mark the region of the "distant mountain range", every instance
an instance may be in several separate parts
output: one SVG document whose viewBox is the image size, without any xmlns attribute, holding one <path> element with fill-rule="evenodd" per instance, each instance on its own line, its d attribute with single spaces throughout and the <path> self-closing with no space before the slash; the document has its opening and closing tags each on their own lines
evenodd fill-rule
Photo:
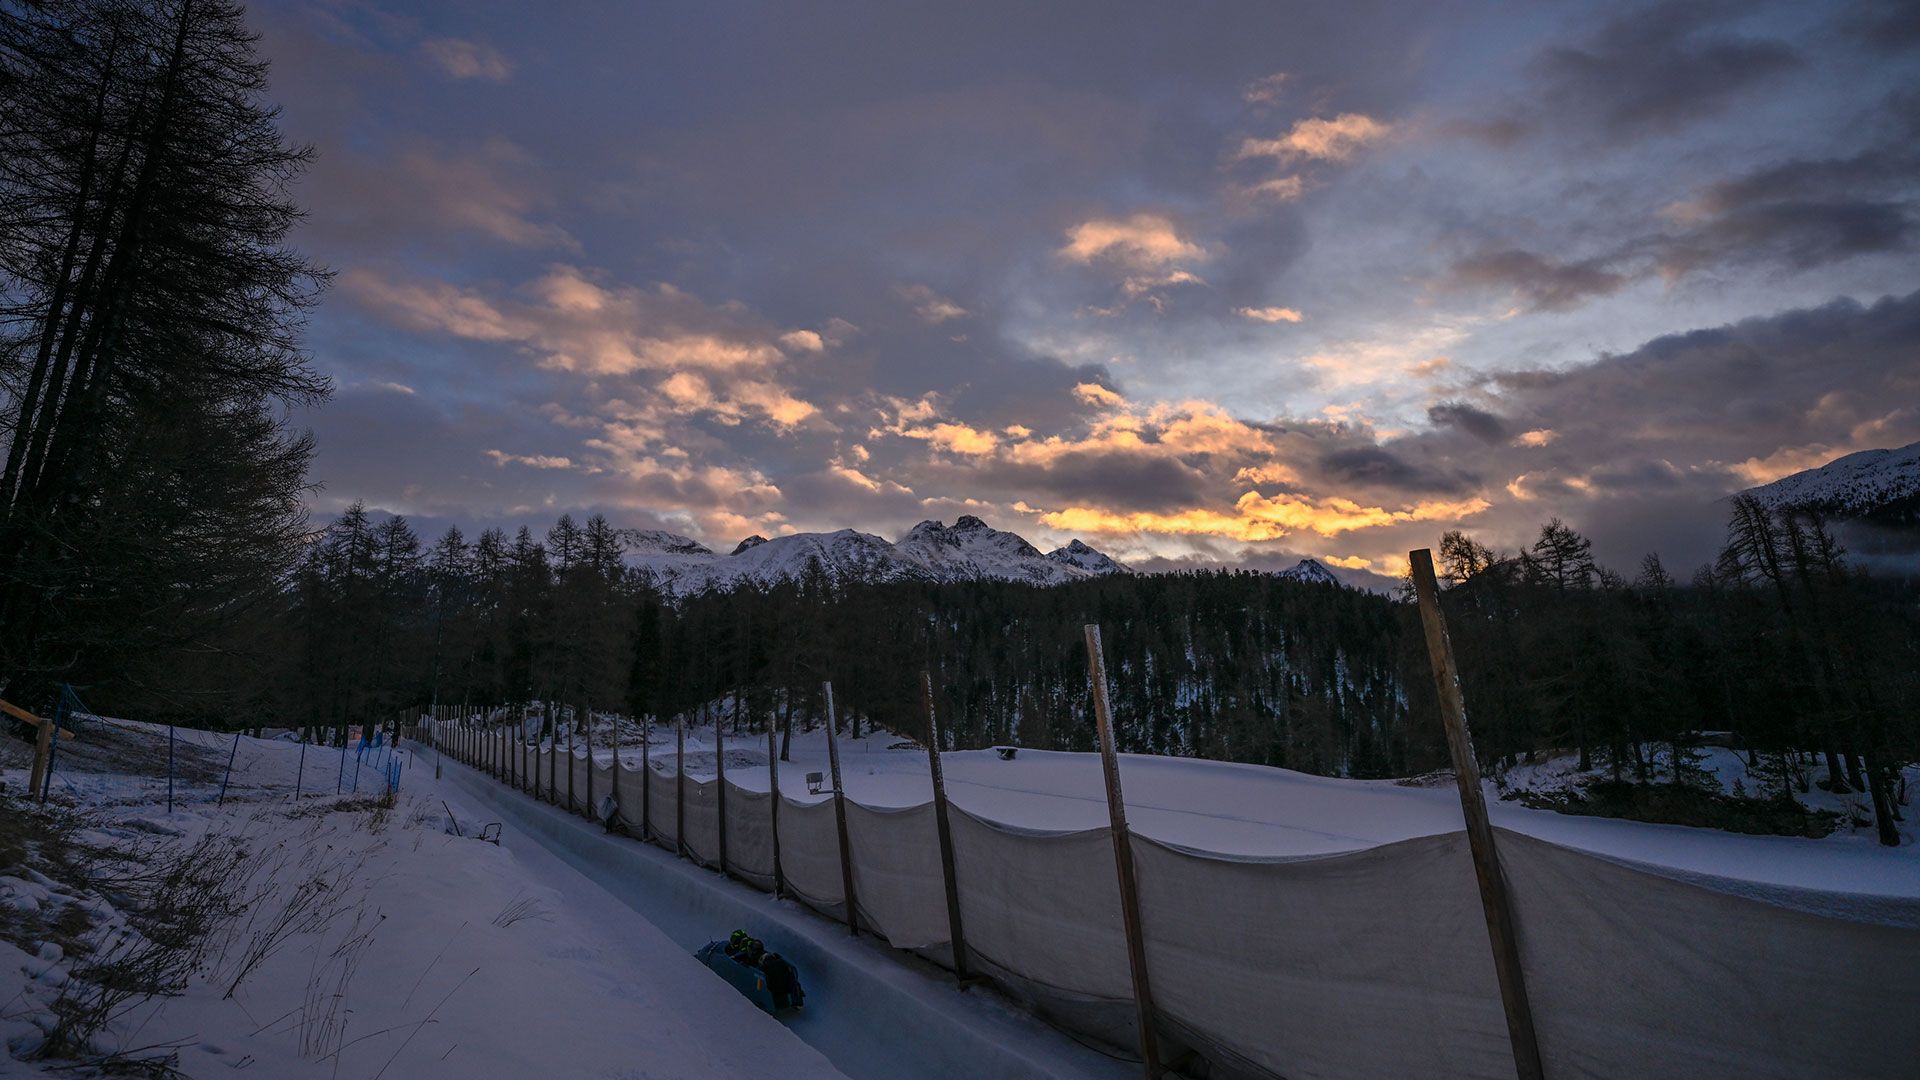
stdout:
<svg viewBox="0 0 1920 1080">
<path fill-rule="evenodd" d="M 721 555 L 687 537 L 656 530 L 635 530 L 628 533 L 628 563 L 649 572 L 666 593 L 684 595 L 751 582 L 764 585 L 801 577 L 815 561 L 832 580 L 890 581 L 909 580 L 940 582 L 994 579 L 1050 585 L 1116 573 L 1131 573 L 1129 567 L 1079 540 L 1044 554 L 1017 534 L 995 529 L 970 514 L 950 526 L 938 521 L 922 521 L 896 542 L 851 529 L 825 533 L 797 533 L 770 539 L 755 535 L 740 542 L 729 554 Z"/>
<path fill-rule="evenodd" d="M 797 533 L 770 539 L 758 535 L 746 538 L 724 556 L 685 536 L 658 530 L 626 530 L 627 563 L 650 574 L 659 589 L 676 596 L 730 588 L 750 582 L 763 586 L 800 578 L 815 561 L 833 581 L 941 581 L 1004 580 L 1046 586 L 1134 571 L 1128 566 L 1078 539 L 1045 554 L 1015 533 L 996 529 L 968 514 L 950 525 L 934 520 L 920 522 L 896 542 L 850 528 L 828 533 Z M 1278 577 L 1306 583 L 1337 583 L 1335 577 L 1316 560 L 1304 559 Z"/>
<path fill-rule="evenodd" d="M 1920 509 L 1920 442 L 1900 448 L 1868 450 L 1846 455 L 1819 467 L 1799 472 L 1747 491 L 1770 507 L 1804 506 L 1841 518 L 1859 518 L 1886 524 L 1913 524 Z"/>
</svg>

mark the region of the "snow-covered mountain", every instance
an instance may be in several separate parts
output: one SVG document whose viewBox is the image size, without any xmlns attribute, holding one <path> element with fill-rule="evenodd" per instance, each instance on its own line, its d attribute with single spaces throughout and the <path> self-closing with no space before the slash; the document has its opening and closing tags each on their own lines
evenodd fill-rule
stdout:
<svg viewBox="0 0 1920 1080">
<path fill-rule="evenodd" d="M 1850 517 L 1870 516 L 1920 496 L 1920 442 L 1896 449 L 1874 449 L 1847 455 L 1819 467 L 1806 470 L 1747 491 L 1771 507 L 1808 506 L 1832 514 Z"/>
<path fill-rule="evenodd" d="M 1045 559 L 1079 568 L 1095 576 L 1116 573 L 1130 573 L 1132 569 L 1077 539 L 1073 539 L 1068 545 L 1047 553 Z"/>
<path fill-rule="evenodd" d="M 1317 584 L 1339 584 L 1338 579 L 1317 560 L 1310 558 L 1303 558 L 1293 567 L 1275 574 L 1279 578 L 1292 581 Z"/>
<path fill-rule="evenodd" d="M 938 521 L 922 521 L 897 542 L 849 529 L 828 533 L 799 533 L 769 539 L 753 535 L 723 556 L 688 538 L 657 530 L 635 530 L 627 533 L 627 562 L 650 573 L 662 589 L 676 596 L 729 587 L 750 581 L 764 585 L 801 577 L 815 561 L 831 579 L 873 581 L 921 580 L 941 582 L 996 579 L 1051 585 L 1107 574 L 1131 572 L 1125 565 L 1076 539 L 1067 546 L 1043 555 L 1020 535 L 995 529 L 969 514 L 950 526 Z"/>
</svg>

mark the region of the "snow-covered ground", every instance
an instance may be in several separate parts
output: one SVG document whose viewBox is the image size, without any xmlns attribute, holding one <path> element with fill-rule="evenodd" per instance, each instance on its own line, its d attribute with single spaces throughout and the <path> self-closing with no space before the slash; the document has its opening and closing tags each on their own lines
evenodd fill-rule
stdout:
<svg viewBox="0 0 1920 1080">
<path fill-rule="evenodd" d="M 417 1076 L 604 1075 L 938 1075 L 993 1054 L 999 1074 L 1082 1075 L 1114 1066 L 985 994 L 957 994 L 936 969 L 864 939 L 854 942 L 832 923 L 640 844 L 599 835 L 596 828 L 447 761 L 445 781 L 433 780 L 433 750 L 415 744 L 366 756 L 183 730 L 174 739 L 176 813 L 166 814 L 165 728 L 102 721 L 62 754 L 56 798 L 100 814 L 92 838 L 109 845 L 188 844 L 207 834 L 260 856 L 274 880 L 252 917 L 234 924 L 180 996 L 136 1008 L 114 1030 L 118 1046 L 175 1046 L 187 1075 L 215 1075 L 242 1064 L 278 1076 Z M 1256 766 L 1127 755 L 1122 768 L 1130 821 L 1140 833 L 1184 847 L 1255 859 L 1288 859 L 1356 850 L 1461 829 L 1452 785 L 1339 780 Z M 1911 812 L 1901 848 L 1881 848 L 1866 829 L 1814 839 L 1746 835 L 1539 811 L 1493 799 L 1495 823 L 1519 833 L 1665 871 L 1912 907 L 1920 897 L 1920 855 Z M 971 814 L 1028 829 L 1067 831 L 1105 826 L 1106 808 L 1097 757 L 1021 749 L 1010 761 L 987 749 L 945 755 L 950 797 Z M 690 958 L 698 938 L 735 925 L 783 938 L 843 1010 L 814 1009 L 787 1028 L 763 1015 Z M 0 1033 L 15 1050 L 32 1045 L 76 959 L 19 937 L 0 950 Z M 913 806 L 931 797 L 925 752 L 883 730 L 840 745 L 848 796 L 873 807 Z M 0 916 L 55 922 L 66 908 L 89 909 L 90 932 L 109 940 L 126 921 L 111 904 L 16 867 L 0 869 Z M 248 943 L 300 882 L 325 877 L 338 898 L 326 923 L 292 934 L 225 998 Z M 779 779 L 787 797 L 812 802 L 807 773 L 828 771 L 824 733 L 797 731 Z M 727 779 L 749 790 L 769 787 L 765 734 L 726 737 Z M 689 731 L 687 773 L 705 779 L 717 772 L 713 730 Z M 446 834 L 447 806 L 468 830 L 488 820 L 508 823 L 501 847 Z M 397 806 L 382 815 L 365 805 L 391 761 L 400 765 Z M 1543 789 L 1567 780 L 1565 764 L 1548 762 L 1505 778 Z M 656 730 L 649 754 L 656 768 L 671 768 L 672 731 Z M 1740 758 L 1711 751 L 1705 764 L 1728 784 Z M 17 744 L 0 779 L 14 792 L 24 781 Z M 640 745 L 628 728 L 621 749 L 622 768 L 640 768 Z M 213 807 L 229 758 L 234 764 L 225 808 Z M 609 764 L 608 726 L 601 725 L 595 756 Z M 333 812 L 335 785 L 361 797 Z"/>
<path fill-rule="evenodd" d="M 1261 859 L 1312 856 L 1355 850 L 1464 828 L 1458 797 L 1449 778 L 1427 785 L 1328 778 L 1264 766 L 1123 754 L 1121 771 L 1130 827 L 1142 835 L 1207 852 Z M 1679 871 L 1770 885 L 1920 899 L 1920 812 L 1909 806 L 1900 848 L 1882 848 L 1871 830 L 1846 828 L 1822 839 L 1743 835 L 1701 828 L 1562 814 L 1501 801 L 1499 787 L 1487 781 L 1490 814 L 1498 826 L 1603 856 Z M 1097 755 L 1023 749 L 1008 761 L 992 750 L 949 752 L 942 760 L 951 802 L 986 819 L 1030 829 L 1069 831 L 1103 827 L 1108 823 L 1103 781 Z M 876 808 L 912 806 L 932 798 L 925 751 L 900 747 L 900 737 L 883 731 L 840 745 L 847 797 Z M 806 773 L 828 771 L 824 732 L 796 732 L 779 780 L 784 794 L 801 802 L 829 797 L 809 794 Z M 770 789 L 763 734 L 725 737 L 729 782 L 758 792 Z M 688 732 L 688 775 L 705 779 L 716 774 L 711 728 Z M 674 747 L 670 730 L 655 730 L 649 755 L 658 767 L 670 762 Z M 621 749 L 622 768 L 638 769 L 642 758 L 636 739 Z M 1739 758 L 1722 752 L 1731 761 L 1717 761 L 1730 776 Z M 612 749 L 600 746 L 595 758 L 610 764 Z M 1920 769 L 1909 769 L 1912 787 L 1920 790 Z"/>
<path fill-rule="evenodd" d="M 251 857 L 248 911 L 216 932 L 203 966 L 187 979 L 180 995 L 136 1004 L 98 1040 L 102 1051 L 150 1047 L 138 1057 L 174 1052 L 185 1075 L 288 1077 L 824 1077 L 841 1075 L 822 1055 L 704 969 L 683 946 L 531 843 L 495 845 L 447 834 L 443 799 L 470 830 L 483 816 L 451 785 L 434 785 L 430 763 L 415 762 L 391 811 L 327 794 L 293 803 L 287 794 L 230 793 L 225 807 L 214 807 L 218 784 L 179 783 L 174 813 L 164 808 L 164 779 L 100 773 L 71 777 L 99 819 L 81 838 L 109 847 L 146 852 L 193 845 L 204 836 Z M 15 1073 L 51 1024 L 56 1000 L 86 956 L 69 954 L 49 939 L 0 942 L 0 1037 L 10 1049 L 0 1073 Z M 86 924 L 79 938 L 102 951 L 127 938 L 129 923 L 104 890 L 79 890 L 20 865 L 0 869 L 0 916 L 16 931 L 31 926 Z M 290 787 L 297 746 L 255 744 L 251 788 Z M 9 792 L 25 786 L 16 767 L 3 775 Z M 249 952 L 269 952 L 243 975 Z M 275 924 L 294 920 L 273 948 Z"/>
</svg>

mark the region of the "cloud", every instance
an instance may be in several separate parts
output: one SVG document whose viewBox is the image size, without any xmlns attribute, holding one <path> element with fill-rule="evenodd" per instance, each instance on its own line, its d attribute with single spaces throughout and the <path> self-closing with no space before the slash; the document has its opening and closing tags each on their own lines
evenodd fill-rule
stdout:
<svg viewBox="0 0 1920 1080">
<path fill-rule="evenodd" d="M 1366 506 L 1342 497 L 1305 498 L 1291 495 L 1264 496 L 1251 490 L 1235 502 L 1232 514 L 1203 508 L 1169 513 L 1139 512 L 1118 514 L 1091 507 L 1072 507 L 1041 513 L 1040 520 L 1048 526 L 1069 531 L 1101 533 L 1149 533 L 1218 536 L 1251 543 L 1278 540 L 1299 532 L 1311 531 L 1325 537 L 1402 522 L 1441 520 L 1454 521 L 1483 512 L 1490 504 L 1478 498 L 1455 502 L 1426 502 L 1395 510 Z"/>
<path fill-rule="evenodd" d="M 1290 175 L 1263 180 L 1252 185 L 1248 190 L 1252 195 L 1280 202 L 1286 202 L 1296 200 L 1304 193 L 1306 185 L 1303 177 L 1298 175 Z"/>
<path fill-rule="evenodd" d="M 617 384 L 620 389 L 595 405 L 623 410 L 628 433 L 660 432 L 666 416 L 702 415 L 728 427 L 758 419 L 777 432 L 822 422 L 817 406 L 801 397 L 782 380 L 786 356 L 777 344 L 783 335 L 735 308 L 713 308 L 674 286 L 604 285 L 582 268 L 558 264 L 513 292 L 464 289 L 438 280 L 408 281 L 357 268 L 342 276 L 343 289 L 355 303 L 407 329 L 511 346 L 544 369 Z"/>
<path fill-rule="evenodd" d="M 1570 263 L 1555 263 L 1533 252 L 1514 249 L 1481 252 L 1453 262 L 1443 282 L 1453 288 L 1495 288 L 1507 290 L 1532 311 L 1565 311 L 1579 306 L 1590 298 L 1612 295 L 1630 283 L 1626 275 L 1607 268 L 1607 260 L 1593 259 Z"/>
<path fill-rule="evenodd" d="M 413 144 L 399 154 L 394 166 L 420 201 L 423 212 L 450 227 L 478 232 L 517 247 L 579 250 L 579 243 L 561 226 L 536 220 L 536 215 L 552 207 L 553 201 L 533 160 L 519 146 L 502 139 L 493 139 L 474 150 L 454 151 L 426 143 Z M 395 181 L 390 175 L 385 182 L 391 186 Z"/>
<path fill-rule="evenodd" d="M 1277 103 L 1283 95 L 1284 88 L 1290 77 L 1289 73 L 1283 71 L 1272 73 L 1251 81 L 1242 91 L 1242 99 L 1249 104 L 1266 105 Z"/>
<path fill-rule="evenodd" d="M 1081 383 L 1074 386 L 1073 391 L 1076 396 L 1086 403 L 1105 408 L 1123 407 L 1126 401 L 1120 394 L 1106 387 L 1093 383 Z"/>
<path fill-rule="evenodd" d="M 1181 236 L 1173 222 L 1165 216 L 1142 212 L 1126 218 L 1090 220 L 1067 229 L 1067 243 L 1057 251 L 1062 258 L 1082 264 L 1108 259 L 1129 267 L 1150 268 L 1181 260 L 1204 260 L 1208 256 L 1205 248 Z"/>
<path fill-rule="evenodd" d="M 1799 273 L 1860 256 L 1911 251 L 1919 242 L 1920 153 L 1910 147 L 1920 125 L 1909 122 L 1894 139 L 1849 156 L 1779 161 L 1709 183 L 1661 210 L 1661 227 L 1627 237 L 1597 256 L 1560 262 L 1520 248 L 1492 248 L 1455 260 L 1440 282 L 1449 289 L 1502 289 L 1529 311 L 1564 312 L 1621 291 L 1635 281 L 1658 276 L 1670 281 L 1727 266 L 1758 265 Z"/>
<path fill-rule="evenodd" d="M 1755 202 L 1712 213 L 1692 228 L 1649 239 L 1645 244 L 1666 276 L 1677 277 L 1703 269 L 1738 262 L 1771 262 L 1799 272 L 1862 255 L 1911 250 L 1920 234 L 1920 220 L 1909 203 L 1902 201 L 1873 201 L 1840 198 Z"/>
<path fill-rule="evenodd" d="M 906 437 L 925 440 L 936 448 L 963 455 L 982 455 L 990 453 L 999 445 L 999 439 L 993 432 L 976 429 L 962 423 L 940 422 L 921 428 L 902 428 L 896 433 Z"/>
<path fill-rule="evenodd" d="M 817 331 L 802 329 L 785 332 L 779 336 L 779 342 L 789 349 L 806 352 L 823 352 L 826 346 L 825 341 Z"/>
<path fill-rule="evenodd" d="M 1800 65 L 1799 52 L 1784 40 L 1744 36 L 1715 24 L 1720 11 L 1740 9 L 1690 0 L 1641 7 L 1611 20 L 1583 43 L 1545 48 L 1532 64 L 1549 110 L 1546 122 L 1556 127 L 1574 125 L 1617 140 L 1673 131 L 1687 123 L 1725 110 L 1744 93 Z"/>
<path fill-rule="evenodd" d="M 372 271 L 357 268 L 346 271 L 338 278 L 341 289 L 363 306 L 378 311 L 407 329 L 449 333 L 461 338 L 484 341 L 509 341 L 531 332 L 529 325 L 516 320 L 486 298 L 439 280 L 417 281 L 395 281 Z"/>
<path fill-rule="evenodd" d="M 1176 269 L 1163 274 L 1132 275 L 1122 281 L 1122 290 L 1125 295 L 1135 298 L 1152 295 L 1161 289 L 1184 285 L 1198 285 L 1203 286 L 1207 283 L 1195 274 L 1185 270 Z"/>
<path fill-rule="evenodd" d="M 1514 445 L 1535 448 L 1547 446 L 1557 438 L 1557 433 L 1551 429 L 1543 428 L 1538 428 L 1521 433 L 1513 439 Z"/>
<path fill-rule="evenodd" d="M 917 284 L 898 288 L 899 295 L 913 306 L 916 315 L 925 322 L 936 325 L 966 316 L 970 313 L 964 308 L 940 296 L 927 286 Z"/>
<path fill-rule="evenodd" d="M 1366 485 L 1374 488 L 1404 491 L 1458 493 L 1474 489 L 1478 485 L 1472 477 L 1449 473 L 1433 464 L 1411 462 L 1405 454 L 1379 445 L 1364 445 L 1335 449 L 1323 454 L 1317 463 L 1324 481 L 1332 481 L 1331 486 Z"/>
<path fill-rule="evenodd" d="M 1487 443 L 1506 442 L 1508 429 L 1504 421 L 1491 413 L 1464 402 L 1452 401 L 1430 406 L 1427 412 L 1429 422 L 1437 426 L 1448 426 L 1460 429 Z"/>
<path fill-rule="evenodd" d="M 487 81 L 500 82 L 509 78 L 512 68 L 504 56 L 490 46 L 475 41 L 451 38 L 429 39 L 420 46 L 426 55 L 447 74 L 456 79 L 479 79 Z"/>
<path fill-rule="evenodd" d="M 1331 119 L 1313 118 L 1300 120 L 1285 134 L 1269 139 L 1249 138 L 1244 140 L 1237 153 L 1237 159 L 1272 158 L 1283 163 L 1304 159 L 1344 162 L 1362 147 L 1385 138 L 1393 130 L 1390 125 L 1363 114 L 1343 113 Z"/>
<path fill-rule="evenodd" d="M 574 463 L 568 457 L 549 455 L 514 455 L 495 449 L 488 449 L 484 453 L 493 460 L 498 467 L 504 467 L 509 464 L 516 464 L 535 469 L 550 470 L 572 469 Z"/>
<path fill-rule="evenodd" d="M 1285 307 L 1269 306 L 1271 307 L 1240 307 L 1235 309 L 1235 313 L 1245 318 L 1267 323 L 1300 323 L 1304 317 L 1298 310 Z"/>
</svg>

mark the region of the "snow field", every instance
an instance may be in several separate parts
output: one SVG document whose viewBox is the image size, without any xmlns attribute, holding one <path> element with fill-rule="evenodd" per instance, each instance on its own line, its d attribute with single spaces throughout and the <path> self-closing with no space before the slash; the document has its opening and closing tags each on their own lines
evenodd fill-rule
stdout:
<svg viewBox="0 0 1920 1080">
<path fill-rule="evenodd" d="M 458 793 L 427 786 L 402 794 L 389 812 L 328 795 L 304 800 L 235 798 L 216 810 L 217 785 L 178 784 L 176 813 L 151 806 L 152 778 L 85 774 L 75 778 L 104 816 L 88 838 L 103 844 L 191 844 L 205 837 L 248 854 L 254 869 L 244 889 L 248 909 L 219 931 L 180 995 L 139 1003 L 98 1039 L 102 1051 L 143 1047 L 176 1054 L 185 1076 L 355 1077 L 582 1077 L 839 1076 L 824 1058 L 705 970 L 680 944 L 528 844 L 498 846 L 447 834 L 443 795 L 466 822 L 480 818 Z M 85 958 L 66 955 L 54 942 L 26 942 L 27 949 L 0 941 L 0 1035 L 16 1055 L 30 1052 L 51 1026 L 54 1002 Z M 133 934 L 129 921 L 101 894 L 72 890 L 23 867 L 0 873 L 0 915 L 53 920 L 68 907 L 85 908 L 93 925 L 85 939 L 103 946 Z M 287 757 L 297 746 L 266 743 L 260 760 Z M 0 1073 L 28 1067 L 9 1054 Z M 24 780 L 15 770 L 6 776 L 11 791 Z"/>
</svg>

